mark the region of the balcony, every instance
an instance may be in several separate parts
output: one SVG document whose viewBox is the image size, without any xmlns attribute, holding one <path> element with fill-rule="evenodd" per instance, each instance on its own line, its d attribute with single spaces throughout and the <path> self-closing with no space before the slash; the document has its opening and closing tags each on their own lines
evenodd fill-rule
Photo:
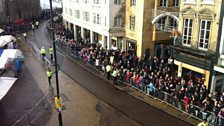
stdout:
<svg viewBox="0 0 224 126">
<path fill-rule="evenodd" d="M 152 14 L 153 14 L 153 17 L 152 24 L 154 24 L 155 28 L 159 31 L 168 32 L 172 32 L 174 28 L 175 29 L 179 28 L 178 27 L 179 21 L 179 13 L 177 12 L 173 12 L 158 10 L 154 10 Z"/>
</svg>

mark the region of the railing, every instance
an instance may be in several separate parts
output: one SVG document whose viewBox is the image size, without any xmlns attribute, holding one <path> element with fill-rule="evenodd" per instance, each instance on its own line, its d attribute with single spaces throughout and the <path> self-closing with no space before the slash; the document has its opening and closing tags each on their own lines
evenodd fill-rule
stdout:
<svg viewBox="0 0 224 126">
<path fill-rule="evenodd" d="M 162 14 L 172 15 L 176 15 L 174 16 L 179 17 L 179 11 L 175 12 L 176 11 L 171 12 L 162 10 L 154 10 L 152 11 L 153 19 L 158 16 Z"/>
<path fill-rule="evenodd" d="M 39 124 L 46 125 L 43 123 L 49 121 L 47 120 L 49 116 L 52 112 L 52 109 L 47 98 L 47 96 L 43 96 L 33 107 L 24 114 L 21 118 L 16 121 L 17 122 L 12 125 L 13 126 L 20 126 L 33 125 L 37 125 L 35 124 L 41 125 Z"/>
<path fill-rule="evenodd" d="M 149 91 L 146 84 L 143 83 L 137 84 L 130 80 L 126 81 L 125 81 L 124 77 L 120 76 L 118 81 L 120 84 L 124 84 L 129 86 L 134 89 L 150 97 L 154 97 L 153 98 L 165 103 L 170 106 L 178 110 L 182 113 L 188 115 L 189 118 L 194 118 L 198 120 L 206 120 L 209 124 L 210 125 L 218 126 L 220 125 L 224 125 L 224 119 L 215 115 L 213 112 L 207 111 L 202 108 L 199 107 L 189 103 L 185 103 L 183 100 L 179 99 L 173 94 L 173 95 L 158 89 L 154 89 L 153 92 L 149 92 Z M 57 45 L 60 48 L 64 50 L 69 50 L 67 53 L 70 55 L 68 56 L 81 64 L 83 64 L 91 71 L 98 76 L 102 78 L 105 78 L 106 72 L 101 69 L 102 67 L 101 65 L 97 66 L 95 66 L 95 64 L 93 61 L 89 60 L 85 60 L 80 56 L 80 52 L 78 51 L 71 51 L 68 46 L 62 46 L 65 45 L 59 42 Z"/>
<path fill-rule="evenodd" d="M 156 23 L 155 22 L 155 26 L 157 30 L 167 32 L 173 32 L 173 30 L 179 28 L 174 26 L 162 24 Z"/>
</svg>

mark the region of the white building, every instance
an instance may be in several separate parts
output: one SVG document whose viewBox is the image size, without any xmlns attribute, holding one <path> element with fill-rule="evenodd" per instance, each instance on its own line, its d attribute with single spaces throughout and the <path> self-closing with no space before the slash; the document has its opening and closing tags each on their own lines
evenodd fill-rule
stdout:
<svg viewBox="0 0 224 126">
<path fill-rule="evenodd" d="M 222 30 L 220 34 L 221 34 L 220 43 L 219 49 L 219 53 L 218 64 L 215 66 L 214 67 L 215 72 L 216 76 L 217 77 L 213 77 L 214 84 L 212 88 L 214 90 L 216 89 L 217 91 L 217 89 L 222 91 L 223 89 L 224 91 L 224 16 L 221 24 L 220 22 L 220 25 L 222 25 Z"/>
<path fill-rule="evenodd" d="M 65 24 L 66 27 L 74 32 L 74 39 L 76 40 L 80 38 L 80 36 L 83 40 L 91 43 L 96 42 L 100 43 L 104 48 L 110 49 L 114 47 L 118 47 L 118 48 L 122 49 L 123 36 L 125 35 L 124 29 L 125 5 L 123 1 L 124 0 L 63 0 L 63 16 Z"/>
</svg>

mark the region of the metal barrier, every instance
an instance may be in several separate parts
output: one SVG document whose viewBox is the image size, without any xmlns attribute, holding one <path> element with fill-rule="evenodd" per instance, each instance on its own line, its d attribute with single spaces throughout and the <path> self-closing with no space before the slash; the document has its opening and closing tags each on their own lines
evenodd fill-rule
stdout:
<svg viewBox="0 0 224 126">
<path fill-rule="evenodd" d="M 47 122 L 47 117 L 44 117 L 52 113 L 51 105 L 49 103 L 46 96 L 43 96 L 33 107 L 24 114 L 21 118 L 16 121 L 17 122 L 12 125 L 13 126 L 22 126 L 36 124 L 43 123 L 43 120 L 40 120 L 40 118 L 45 119 Z"/>
<path fill-rule="evenodd" d="M 155 88 L 153 92 L 149 92 L 146 84 L 140 83 L 139 86 L 138 86 L 130 81 L 129 82 L 125 82 L 124 79 L 120 78 L 119 79 L 118 81 L 122 84 L 125 84 L 138 91 L 146 95 L 165 103 L 170 106 L 177 109 L 178 110 L 189 117 L 190 118 L 194 118 L 198 120 L 206 120 L 209 125 L 218 126 L 224 126 L 224 118 L 217 116 L 212 112 L 204 110 L 204 109 L 194 105 L 193 104 L 184 102 L 184 101 L 177 98 L 173 95 Z M 93 72 L 100 77 L 105 77 L 106 73 L 100 68 L 102 68 L 100 64 L 100 66 L 95 66 L 95 63 L 90 60 L 86 60 L 80 55 L 80 51 L 70 50 L 65 46 L 59 42 L 55 42 L 57 43 L 57 47 L 64 51 L 66 50 L 69 55 L 69 57 L 80 63 L 85 65 L 88 69 Z"/>
</svg>

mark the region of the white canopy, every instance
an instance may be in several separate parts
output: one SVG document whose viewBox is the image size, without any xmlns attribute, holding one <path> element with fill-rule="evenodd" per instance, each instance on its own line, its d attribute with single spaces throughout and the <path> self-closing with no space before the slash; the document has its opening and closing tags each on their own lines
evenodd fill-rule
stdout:
<svg viewBox="0 0 224 126">
<path fill-rule="evenodd" d="M 0 77 L 0 100 L 5 96 L 10 89 L 17 79 L 17 78 L 2 77 Z"/>
<path fill-rule="evenodd" d="M 14 59 L 18 57 L 22 57 L 23 59 L 23 55 L 22 52 L 18 49 L 6 49 L 4 50 L 3 51 L 3 52 L 0 58 L 0 69 L 4 69 L 5 67 L 6 62 L 7 64 L 8 59 Z"/>
<path fill-rule="evenodd" d="M 2 29 L 0 29 L 0 33 L 4 32 L 4 30 Z"/>
<path fill-rule="evenodd" d="M 5 36 L 0 36 L 0 47 L 2 47 L 6 45 L 8 43 L 14 41 L 15 42 L 16 41 L 15 37 L 14 37 L 11 35 L 3 35 Z"/>
</svg>

